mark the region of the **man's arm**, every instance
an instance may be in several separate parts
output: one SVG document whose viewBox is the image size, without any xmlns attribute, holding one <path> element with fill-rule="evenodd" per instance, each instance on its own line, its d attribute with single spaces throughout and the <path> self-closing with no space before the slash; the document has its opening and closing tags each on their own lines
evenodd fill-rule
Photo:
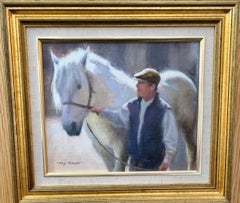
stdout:
<svg viewBox="0 0 240 203">
<path fill-rule="evenodd" d="M 128 128 L 129 120 L 129 111 L 126 102 L 120 109 L 116 110 L 111 110 L 101 107 L 95 107 L 91 108 L 91 112 L 94 112 L 101 116 L 118 125 L 125 128 Z"/>
<path fill-rule="evenodd" d="M 167 109 L 164 115 L 163 119 L 162 126 L 164 130 L 163 136 L 163 140 L 165 145 L 166 150 L 164 159 L 162 163 L 159 167 L 159 170 L 163 170 L 161 171 L 167 170 L 173 158 L 176 153 L 177 149 L 178 134 L 178 130 L 176 120 L 174 115 L 171 109 Z"/>
</svg>

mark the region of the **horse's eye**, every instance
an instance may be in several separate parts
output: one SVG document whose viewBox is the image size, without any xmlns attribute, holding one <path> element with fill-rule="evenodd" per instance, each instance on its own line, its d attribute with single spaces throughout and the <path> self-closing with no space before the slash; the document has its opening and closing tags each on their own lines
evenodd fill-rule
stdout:
<svg viewBox="0 0 240 203">
<path fill-rule="evenodd" d="M 81 84 L 77 84 L 77 89 L 81 89 L 82 85 Z"/>
</svg>

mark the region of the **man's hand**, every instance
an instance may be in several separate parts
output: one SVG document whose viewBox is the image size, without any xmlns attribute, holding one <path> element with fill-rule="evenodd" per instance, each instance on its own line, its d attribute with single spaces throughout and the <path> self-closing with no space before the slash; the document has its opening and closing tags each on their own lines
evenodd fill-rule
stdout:
<svg viewBox="0 0 240 203">
<path fill-rule="evenodd" d="M 94 107 L 93 106 L 90 110 L 91 112 L 99 114 L 101 113 L 103 108 L 98 106 Z"/>
<path fill-rule="evenodd" d="M 164 162 L 160 164 L 162 165 L 159 166 L 159 170 L 162 171 L 166 171 L 168 169 L 169 165 L 168 163 Z"/>
</svg>

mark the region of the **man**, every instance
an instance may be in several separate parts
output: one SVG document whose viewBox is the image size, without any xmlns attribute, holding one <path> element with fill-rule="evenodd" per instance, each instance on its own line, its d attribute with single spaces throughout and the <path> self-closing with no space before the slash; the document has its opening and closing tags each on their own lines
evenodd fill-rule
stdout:
<svg viewBox="0 0 240 203">
<path fill-rule="evenodd" d="M 161 79 L 159 74 L 155 69 L 147 68 L 135 74 L 134 77 L 139 82 L 136 84 L 138 97 L 131 100 L 124 104 L 120 110 L 113 111 L 100 107 L 93 107 L 90 111 L 100 114 L 104 117 L 118 124 L 125 126 L 128 130 L 127 142 L 130 159 L 130 170 L 159 170 L 163 171 L 167 170 L 176 152 L 178 135 L 175 118 L 170 106 L 164 100 L 160 98 L 157 91 L 157 87 Z"/>
</svg>

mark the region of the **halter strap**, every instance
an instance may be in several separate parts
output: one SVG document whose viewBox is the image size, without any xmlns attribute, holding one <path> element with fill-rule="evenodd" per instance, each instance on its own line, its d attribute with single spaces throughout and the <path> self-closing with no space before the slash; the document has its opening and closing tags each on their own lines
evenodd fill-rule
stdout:
<svg viewBox="0 0 240 203">
<path fill-rule="evenodd" d="M 63 105 L 72 105 L 77 107 L 90 109 L 93 107 L 91 106 L 90 106 L 92 98 L 92 94 L 94 91 L 92 87 L 92 85 L 89 78 L 88 72 L 86 72 L 86 76 L 88 83 L 89 95 L 87 105 L 76 103 L 71 101 L 67 102 L 64 102 Z"/>
<path fill-rule="evenodd" d="M 84 108 L 91 109 L 93 106 L 86 105 L 80 104 L 73 102 L 69 101 L 71 102 L 64 102 L 63 105 L 72 105 L 80 108 Z"/>
</svg>

